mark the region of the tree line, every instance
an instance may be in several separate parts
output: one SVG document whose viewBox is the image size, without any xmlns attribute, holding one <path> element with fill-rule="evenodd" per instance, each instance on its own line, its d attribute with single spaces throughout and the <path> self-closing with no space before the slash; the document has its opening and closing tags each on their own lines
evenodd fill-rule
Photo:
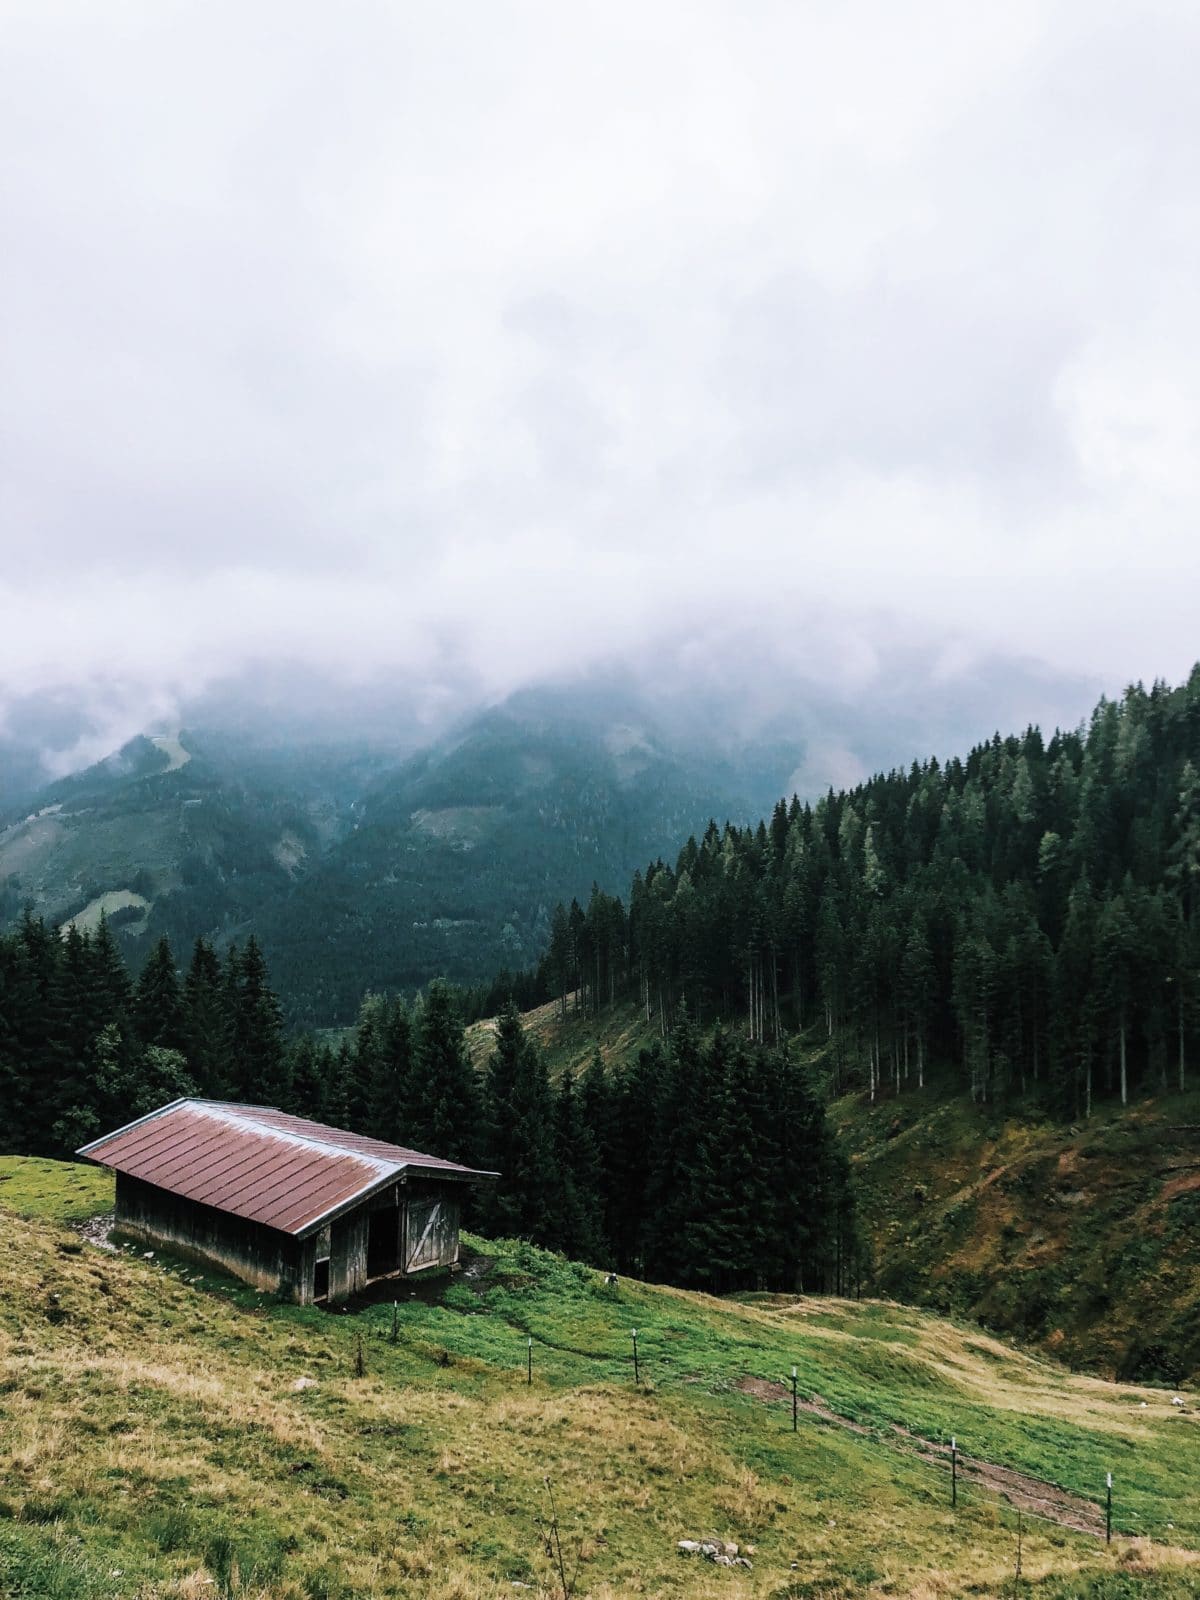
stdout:
<svg viewBox="0 0 1200 1600">
<path fill-rule="evenodd" d="M 473 1224 L 492 1234 L 524 1237 L 601 1266 L 715 1292 L 737 1288 L 849 1288 L 857 1282 L 862 1262 L 847 1171 L 827 1127 L 820 1099 L 789 1053 L 719 1029 L 707 1040 L 682 1012 L 671 1033 L 627 1067 L 608 1068 L 598 1055 L 584 1072 L 551 1077 L 512 1000 L 502 1007 L 485 1063 L 471 1063 L 457 992 L 437 981 L 411 1006 L 396 998 L 367 996 L 356 1024 L 335 1045 L 307 1033 L 288 1040 L 262 951 L 254 938 L 221 954 L 199 938 L 182 973 L 165 937 L 152 948 L 136 980 L 131 979 L 105 920 L 93 931 L 54 931 L 27 912 L 14 934 L 0 937 L 0 1105 L 4 1107 L 7 1149 L 66 1158 L 85 1141 L 183 1095 L 270 1105 L 501 1174 L 474 1200 Z"/>
<path fill-rule="evenodd" d="M 1031 1091 L 1070 1118 L 1087 1115 L 1097 1096 L 1129 1098 L 1186 1085 L 1200 1010 L 1200 666 L 1181 688 L 1132 686 L 1119 702 L 1102 699 L 1086 726 L 1045 739 L 1037 728 L 979 745 L 963 760 L 917 762 L 811 804 L 782 800 L 758 827 L 709 826 L 701 839 L 690 838 L 672 866 L 658 860 L 636 874 L 625 900 L 594 888 L 589 903 L 555 908 L 548 952 L 536 970 L 500 980 L 474 998 L 477 1007 L 513 991 L 526 1007 L 552 1000 L 591 1012 L 634 998 L 664 1037 L 683 1008 L 697 1021 L 738 1024 L 753 1041 L 776 1044 L 807 1028 L 826 1036 L 833 1090 L 862 1089 L 871 1097 L 923 1084 L 930 1059 L 952 1064 L 965 1092 L 981 1103 Z"/>
</svg>

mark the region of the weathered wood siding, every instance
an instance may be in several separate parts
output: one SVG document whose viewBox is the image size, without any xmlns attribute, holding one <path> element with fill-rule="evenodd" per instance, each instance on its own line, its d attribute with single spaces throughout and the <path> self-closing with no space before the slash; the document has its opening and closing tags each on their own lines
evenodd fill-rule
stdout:
<svg viewBox="0 0 1200 1600">
<path fill-rule="evenodd" d="M 405 1226 L 404 1272 L 410 1274 L 438 1266 L 446 1267 L 456 1263 L 459 1255 L 459 1233 L 460 1205 L 456 1194 L 442 1189 L 422 1194 L 413 1193 L 407 1200 Z"/>
<path fill-rule="evenodd" d="M 328 1304 L 336 1304 L 359 1294 L 373 1278 L 407 1275 L 455 1264 L 459 1257 L 460 1195 L 455 1186 L 425 1182 L 408 1186 L 401 1183 L 373 1196 L 304 1241 L 175 1194 L 119 1172 L 116 1181 L 116 1230 L 138 1243 L 160 1248 L 226 1272 L 266 1292 L 279 1293 L 302 1304 L 313 1303 L 317 1260 L 328 1257 Z M 376 1218 L 378 1258 L 373 1269 L 368 1260 L 371 1217 Z M 378 1256 L 380 1243 L 394 1241 L 386 1260 Z"/>
<path fill-rule="evenodd" d="M 331 1222 L 330 1237 L 329 1299 L 331 1304 L 344 1300 L 361 1291 L 367 1284 L 367 1246 L 368 1212 L 365 1204 Z"/>
<path fill-rule="evenodd" d="M 215 1267 L 267 1292 L 285 1292 L 293 1299 L 306 1299 L 312 1290 L 311 1247 L 279 1231 L 185 1199 L 127 1174 L 117 1173 L 115 1230 L 138 1243 L 166 1249 L 171 1253 Z"/>
</svg>

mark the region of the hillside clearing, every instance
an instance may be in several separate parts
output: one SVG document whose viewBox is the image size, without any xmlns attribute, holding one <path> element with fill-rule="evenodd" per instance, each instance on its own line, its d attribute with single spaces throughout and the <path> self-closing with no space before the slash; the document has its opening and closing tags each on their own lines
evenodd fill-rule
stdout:
<svg viewBox="0 0 1200 1600">
<path fill-rule="evenodd" d="M 169 765 L 161 770 L 165 773 L 176 771 L 192 760 L 191 754 L 182 744 L 178 733 L 170 735 L 152 735 L 150 742 L 168 757 Z"/>
<path fill-rule="evenodd" d="M 135 909 L 148 914 L 152 905 L 143 895 L 131 890 L 121 889 L 106 892 L 96 897 L 81 910 L 61 925 L 62 932 L 72 926 L 81 932 L 93 932 L 98 926 L 102 916 L 111 916 L 115 913 L 129 909 Z"/>
<path fill-rule="evenodd" d="M 1041 1346 L 1062 1361 L 1125 1378 L 1177 1384 L 1200 1373 L 1200 1187 L 1197 1180 L 1200 1093 L 1162 1095 L 1127 1108 L 1103 1105 L 1089 1121 L 1068 1125 L 1031 1106 L 975 1107 L 934 1084 L 869 1106 L 857 1095 L 835 1103 L 830 1113 L 852 1161 L 859 1208 L 871 1239 L 877 1289 L 942 1310 L 970 1315 Z"/>
</svg>

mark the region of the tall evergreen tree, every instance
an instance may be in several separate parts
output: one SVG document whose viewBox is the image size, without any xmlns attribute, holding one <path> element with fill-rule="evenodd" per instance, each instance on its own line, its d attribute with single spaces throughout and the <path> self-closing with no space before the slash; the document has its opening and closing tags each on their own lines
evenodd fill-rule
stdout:
<svg viewBox="0 0 1200 1600">
<path fill-rule="evenodd" d="M 286 1107 L 289 1101 L 288 1061 L 284 1043 L 282 1015 L 277 997 L 270 988 L 265 960 L 256 939 L 251 935 L 233 970 L 233 1047 L 234 1081 L 239 1098 L 263 1104 Z"/>
<path fill-rule="evenodd" d="M 490 1169 L 502 1174 L 485 1204 L 490 1227 L 502 1235 L 535 1237 L 550 1243 L 554 1233 L 556 1203 L 561 1203 L 552 1097 L 542 1057 L 525 1034 L 517 1008 L 510 1001 L 498 1017 L 495 1044 L 488 1061 L 484 1082 L 486 1158 Z"/>
<path fill-rule="evenodd" d="M 450 988 L 439 980 L 428 987 L 416 1024 L 415 1070 L 404 1116 L 405 1145 L 470 1165 L 475 1159 L 480 1127 L 480 1098 L 477 1083 L 466 1052 L 462 1026 Z"/>
<path fill-rule="evenodd" d="M 183 1049 L 190 1072 L 202 1094 L 212 1098 L 224 1098 L 232 1089 L 233 1014 L 230 1010 L 219 959 L 212 945 L 202 937 L 196 940 L 183 986 L 182 1003 L 182 1027 Z"/>
<path fill-rule="evenodd" d="M 153 947 L 144 964 L 136 985 L 133 1004 L 134 1025 L 138 1036 L 144 1045 L 155 1045 L 180 1052 L 186 1045 L 182 995 L 176 963 L 168 940 L 164 936 Z"/>
</svg>

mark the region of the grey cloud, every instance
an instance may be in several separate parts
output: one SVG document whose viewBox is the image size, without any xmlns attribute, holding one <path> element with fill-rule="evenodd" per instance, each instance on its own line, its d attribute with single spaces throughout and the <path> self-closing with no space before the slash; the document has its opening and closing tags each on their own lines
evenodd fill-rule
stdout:
<svg viewBox="0 0 1200 1600">
<path fill-rule="evenodd" d="M 0 98 L 0 699 L 93 684 L 117 727 L 274 661 L 355 682 L 401 680 L 434 705 L 615 659 L 646 662 L 687 638 L 715 650 L 722 616 L 814 680 L 878 688 L 890 648 L 967 640 L 962 665 L 1002 650 L 1117 688 L 1129 677 L 1185 673 L 1194 654 L 1200 496 L 1200 211 L 1193 192 L 1200 118 L 1190 79 L 1200 19 L 1179 5 L 890 6 L 659 5 L 418 8 L 132 3 L 117 10 L 26 0 L 7 9 Z"/>
</svg>

